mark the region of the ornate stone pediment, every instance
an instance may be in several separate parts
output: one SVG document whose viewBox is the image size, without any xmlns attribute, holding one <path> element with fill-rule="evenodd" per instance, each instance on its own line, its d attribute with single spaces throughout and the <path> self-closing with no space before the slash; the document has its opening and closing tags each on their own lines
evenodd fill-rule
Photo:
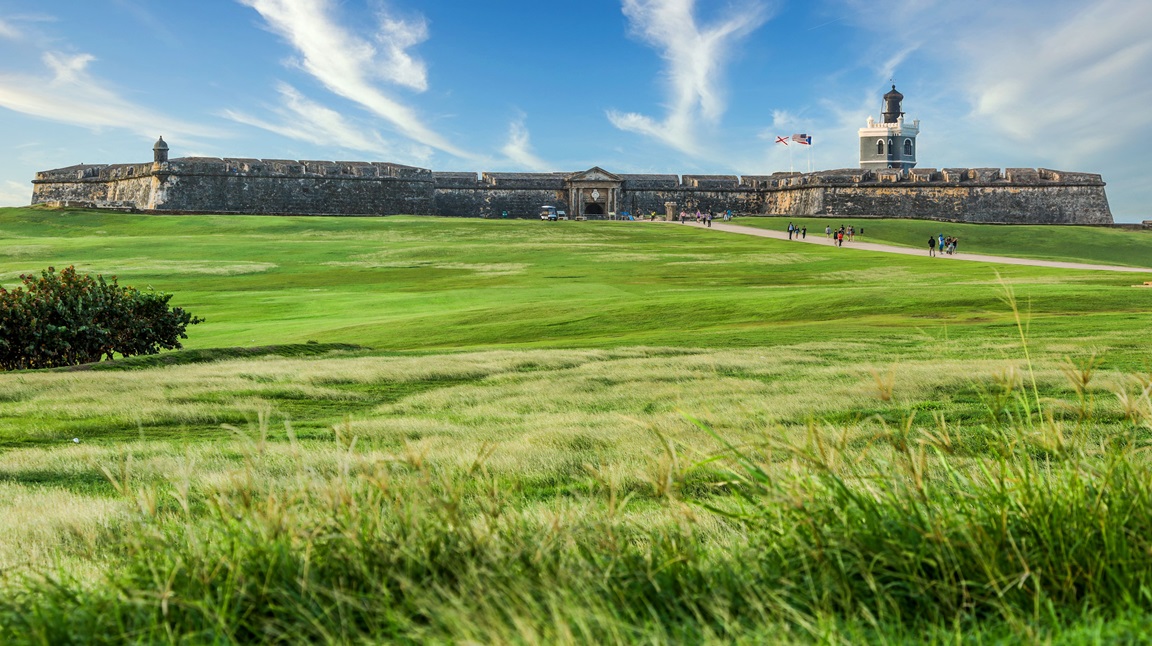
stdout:
<svg viewBox="0 0 1152 646">
<path fill-rule="evenodd" d="M 615 183 L 622 182 L 622 178 L 606 171 L 598 167 L 594 167 L 590 169 L 570 175 L 568 179 L 571 182 L 592 182 Z"/>
</svg>

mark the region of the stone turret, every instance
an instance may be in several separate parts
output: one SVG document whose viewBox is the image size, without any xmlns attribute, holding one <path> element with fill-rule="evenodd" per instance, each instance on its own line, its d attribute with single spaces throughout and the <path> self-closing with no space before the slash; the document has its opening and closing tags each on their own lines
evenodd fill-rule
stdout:
<svg viewBox="0 0 1152 646">
<path fill-rule="evenodd" d="M 153 148 L 154 154 L 154 163 L 158 164 L 168 162 L 169 145 L 163 140 L 162 135 L 155 144 Z"/>
</svg>

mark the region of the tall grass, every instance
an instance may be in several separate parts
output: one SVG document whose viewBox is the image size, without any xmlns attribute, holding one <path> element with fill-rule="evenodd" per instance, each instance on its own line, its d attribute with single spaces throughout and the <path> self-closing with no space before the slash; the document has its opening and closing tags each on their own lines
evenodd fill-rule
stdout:
<svg viewBox="0 0 1152 646">
<path fill-rule="evenodd" d="M 0 636 L 5 643 L 262 642 L 453 641 L 543 643 L 905 639 L 962 635 L 1034 640 L 1105 630 L 1113 637 L 1138 634 L 1152 587 L 1152 475 L 1139 434 L 1152 424 L 1145 388 L 1128 424 L 1096 426 L 1090 416 L 1070 430 L 1035 406 L 1033 393 L 1014 391 L 1003 413 L 985 424 L 986 452 L 976 459 L 956 453 L 956 430 L 940 417 L 929 427 L 907 422 L 882 429 L 866 444 L 845 428 L 812 422 L 799 441 L 776 440 L 725 446 L 702 460 L 688 457 L 680 444 L 658 433 L 647 487 L 628 488 L 613 471 L 586 464 L 588 489 L 539 505 L 513 480 L 488 470 L 492 447 L 481 447 L 470 460 L 438 462 L 413 445 L 387 455 L 361 450 L 350 426 L 339 427 L 328 447 L 303 446 L 290 431 L 287 444 L 270 443 L 267 416 L 236 432 L 242 456 L 236 467 L 211 478 L 197 477 L 194 463 L 172 470 L 166 482 L 135 477 L 131 460 L 106 465 L 107 477 L 134 517 L 118 531 L 113 568 L 96 584 L 76 580 L 66 569 L 12 577 L 0 593 Z"/>
</svg>

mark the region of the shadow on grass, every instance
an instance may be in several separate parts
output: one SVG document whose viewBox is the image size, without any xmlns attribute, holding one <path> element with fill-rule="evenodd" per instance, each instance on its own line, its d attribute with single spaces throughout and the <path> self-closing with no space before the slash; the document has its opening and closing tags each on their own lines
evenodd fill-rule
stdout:
<svg viewBox="0 0 1152 646">
<path fill-rule="evenodd" d="M 137 356 L 81 365 L 49 369 L 50 372 L 96 371 L 105 370 L 136 370 L 150 368 L 223 361 L 233 359 L 266 356 L 291 357 L 312 357 L 337 352 L 345 352 L 352 353 L 370 351 L 369 347 L 352 344 L 331 344 L 307 343 L 280 345 L 182 350 L 154 355 Z"/>
</svg>

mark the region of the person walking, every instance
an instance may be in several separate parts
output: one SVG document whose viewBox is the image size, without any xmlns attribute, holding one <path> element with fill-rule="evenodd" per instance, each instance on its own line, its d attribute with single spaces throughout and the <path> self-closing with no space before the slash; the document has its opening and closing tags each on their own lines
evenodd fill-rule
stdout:
<svg viewBox="0 0 1152 646">
<path fill-rule="evenodd" d="M 713 218 L 713 214 L 710 210 L 705 216 L 706 220 L 706 227 L 711 228 Z"/>
<path fill-rule="evenodd" d="M 802 239 L 806 239 L 806 225 L 801 227 L 801 237 Z"/>
<path fill-rule="evenodd" d="M 937 243 L 937 239 L 930 235 L 928 243 L 929 253 L 930 257 L 936 256 L 935 252 Z"/>
<path fill-rule="evenodd" d="M 831 235 L 832 231 L 830 225 L 829 225 L 827 226 L 826 227 L 826 238 L 831 238 Z"/>
<path fill-rule="evenodd" d="M 793 238 L 794 226 L 792 222 L 789 222 L 787 226 L 788 238 L 790 240 Z"/>
</svg>

